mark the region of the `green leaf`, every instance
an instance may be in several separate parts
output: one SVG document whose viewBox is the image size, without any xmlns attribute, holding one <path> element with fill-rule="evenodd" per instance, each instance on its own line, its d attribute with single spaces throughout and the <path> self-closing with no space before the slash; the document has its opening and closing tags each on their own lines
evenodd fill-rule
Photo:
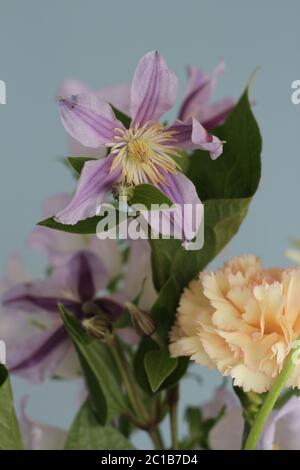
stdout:
<svg viewBox="0 0 300 470">
<path fill-rule="evenodd" d="M 159 189 L 152 185 L 148 184 L 142 184 L 135 186 L 132 190 L 132 194 L 129 199 L 130 205 L 141 204 L 145 206 L 149 210 L 153 209 L 151 207 L 153 204 L 160 205 L 164 204 L 170 207 L 173 205 L 172 201 L 163 193 Z"/>
<path fill-rule="evenodd" d="M 151 351 L 155 350 L 159 350 L 159 345 L 151 338 L 148 337 L 143 339 L 140 343 L 138 348 L 135 354 L 133 363 L 134 373 L 135 378 L 138 384 L 148 395 L 152 395 L 152 391 L 145 368 L 144 361 L 146 354 Z"/>
<path fill-rule="evenodd" d="M 122 123 L 127 129 L 130 127 L 131 123 L 131 118 L 127 115 L 121 111 L 111 104 L 110 105 L 112 108 L 117 119 L 122 122 Z"/>
<path fill-rule="evenodd" d="M 160 291 L 169 278 L 174 255 L 175 255 L 181 244 L 180 240 L 172 239 L 172 238 L 168 240 L 164 239 L 160 239 L 154 240 L 148 239 L 151 247 L 151 259 L 153 280 L 154 286 L 158 292 Z"/>
<path fill-rule="evenodd" d="M 160 389 L 165 389 L 170 388 L 177 384 L 184 375 L 186 374 L 188 367 L 190 363 L 190 358 L 186 357 L 180 357 L 179 356 L 177 365 L 175 369 L 167 378 L 163 383 Z"/>
<path fill-rule="evenodd" d="M 94 216 L 80 221 L 73 225 L 65 224 L 60 223 L 56 221 L 54 217 L 47 218 L 39 222 L 37 225 L 48 227 L 48 228 L 65 232 L 70 233 L 84 235 L 96 234 L 98 231 L 97 225 L 101 220 L 106 219 L 107 215 L 105 213 L 100 216 Z M 120 214 L 117 209 L 113 209 L 116 211 L 116 225 L 120 224 L 119 223 L 119 216 Z M 110 226 L 109 229 L 114 228 Z"/>
<path fill-rule="evenodd" d="M 217 199 L 206 201 L 204 205 L 204 247 L 200 250 L 188 251 L 181 247 L 177 251 L 172 260 L 171 271 L 178 284 L 182 289 L 206 267 L 209 262 L 211 262 L 237 232 L 241 224 L 247 213 L 249 204 L 251 200 L 249 197 L 242 199 Z"/>
<path fill-rule="evenodd" d="M 94 216 L 83 220 L 82 220 L 73 225 L 63 224 L 58 222 L 52 217 L 40 221 L 37 225 L 47 227 L 51 229 L 57 230 L 69 233 L 80 234 L 85 234 L 87 235 L 91 234 L 95 234 L 97 230 L 97 225 L 103 217 L 101 216 Z"/>
<path fill-rule="evenodd" d="M 157 326 L 157 333 L 166 340 L 168 340 L 169 331 L 174 321 L 175 316 L 179 299 L 181 292 L 180 286 L 173 277 L 170 277 L 161 290 L 151 310 L 151 314 L 152 314 Z"/>
<path fill-rule="evenodd" d="M 14 408 L 12 392 L 9 378 L 8 373 L 5 367 L 0 364 L 0 450 L 22 450 L 23 448 L 22 438 Z"/>
<path fill-rule="evenodd" d="M 248 90 L 247 88 L 241 98 L 224 124 L 218 128 L 214 129 L 212 133 L 218 136 L 221 140 L 225 141 L 223 153 L 216 161 L 210 159 L 208 152 L 196 151 L 191 155 L 190 165 L 188 170 L 187 175 L 195 185 L 202 201 L 213 199 L 248 198 L 254 195 L 259 183 L 261 171 L 261 162 L 260 158 L 262 145 L 259 129 L 251 108 L 248 97 Z"/>
<path fill-rule="evenodd" d="M 150 384 L 152 391 L 155 392 L 157 391 L 166 379 L 175 369 L 179 360 L 170 357 L 167 350 L 153 350 L 148 352 L 145 356 L 144 361 L 145 368 Z"/>
<path fill-rule="evenodd" d="M 105 345 L 99 341 L 90 338 L 78 320 L 67 312 L 63 305 L 60 305 L 61 315 L 67 331 L 73 342 L 77 352 L 85 377 L 90 393 L 95 412 L 100 423 L 105 424 L 106 420 L 115 417 L 126 410 L 126 405 L 121 390 L 119 381 L 115 374 L 115 367 L 109 351 Z"/>
<path fill-rule="evenodd" d="M 77 156 L 73 157 L 71 156 L 66 159 L 71 168 L 72 168 L 77 176 L 80 176 L 81 173 L 84 165 L 87 161 L 96 160 L 98 159 L 94 157 L 91 157 Z"/>
<path fill-rule="evenodd" d="M 65 449 L 68 450 L 130 450 L 134 449 L 131 443 L 116 429 L 111 426 L 101 426 L 97 421 L 92 411 L 91 405 L 88 400 L 80 409 L 72 425 L 67 438 Z"/>
</svg>

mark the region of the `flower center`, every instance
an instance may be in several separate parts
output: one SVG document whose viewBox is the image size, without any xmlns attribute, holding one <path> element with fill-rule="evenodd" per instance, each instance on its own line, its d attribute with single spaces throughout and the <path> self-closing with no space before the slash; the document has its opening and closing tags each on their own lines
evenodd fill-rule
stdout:
<svg viewBox="0 0 300 470">
<path fill-rule="evenodd" d="M 149 183 L 153 184 L 166 183 L 166 175 L 169 173 L 174 173 L 180 168 L 172 157 L 179 156 L 178 150 L 172 145 L 175 132 L 166 130 L 159 124 L 146 124 L 140 128 L 138 125 L 128 129 L 115 129 L 114 142 L 107 144 L 111 149 L 111 153 L 115 155 L 110 171 L 114 171 L 117 167 L 121 167 L 122 177 L 121 183 L 127 185 L 136 185 L 144 183 Z"/>
<path fill-rule="evenodd" d="M 147 161 L 147 158 L 149 154 L 149 147 L 147 143 L 140 139 L 132 139 L 134 140 L 128 142 L 127 147 L 128 158 L 129 158 L 138 162 L 139 163 L 143 163 Z"/>
</svg>

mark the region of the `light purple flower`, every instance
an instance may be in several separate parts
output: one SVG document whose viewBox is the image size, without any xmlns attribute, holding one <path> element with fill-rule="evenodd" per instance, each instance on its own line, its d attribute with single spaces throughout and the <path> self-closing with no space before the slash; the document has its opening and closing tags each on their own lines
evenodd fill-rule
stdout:
<svg viewBox="0 0 300 470">
<path fill-rule="evenodd" d="M 86 146 L 95 148 L 104 145 L 110 148 L 110 154 L 102 160 L 87 162 L 83 169 L 75 195 L 66 208 L 56 214 L 56 219 L 63 224 L 74 224 L 81 220 L 95 215 L 97 207 L 104 201 L 106 194 L 110 192 L 114 186 L 122 185 L 129 186 L 145 183 L 153 184 L 168 195 L 176 194 L 176 198 L 171 200 L 181 207 L 190 201 L 190 194 L 194 194 L 193 201 L 201 205 L 194 185 L 181 173 L 173 158 L 183 148 L 187 150 L 197 148 L 208 150 L 214 159 L 222 153 L 222 143 L 215 137 L 210 135 L 195 118 L 189 124 L 178 121 L 166 128 L 157 122 L 174 104 L 177 92 L 177 79 L 158 52 L 150 52 L 141 59 L 134 74 L 131 90 L 130 113 L 132 120 L 129 130 L 116 118 L 109 104 L 90 92 L 59 99 L 62 123 L 71 136 Z M 186 232 L 192 232 L 189 227 Z"/>
<path fill-rule="evenodd" d="M 123 310 L 121 303 L 114 298 L 98 294 L 106 288 L 108 279 L 106 270 L 99 257 L 90 252 L 79 251 L 64 264 L 54 269 L 53 273 L 45 280 L 29 282 L 16 285 L 4 293 L 2 300 L 5 312 L 1 321 L 1 334 L 7 345 L 8 368 L 12 372 L 26 377 L 34 381 L 38 382 L 53 374 L 59 374 L 64 364 L 69 363 L 70 356 L 74 351 L 61 320 L 57 304 L 61 303 L 80 320 L 84 317 L 83 309 L 87 302 L 92 302 L 94 306 L 104 312 L 112 323 L 118 319 Z"/>
<path fill-rule="evenodd" d="M 187 66 L 188 80 L 185 95 L 179 113 L 178 118 L 185 122 L 189 122 L 191 118 L 196 117 L 201 123 L 205 129 L 211 129 L 223 123 L 226 118 L 234 107 L 234 100 L 231 98 L 225 98 L 217 102 L 211 103 L 210 101 L 213 95 L 218 78 L 223 73 L 225 66 L 224 62 L 221 61 L 210 76 L 193 66 Z"/>
<path fill-rule="evenodd" d="M 244 421 L 241 407 L 238 400 L 234 394 L 226 389 L 221 388 L 217 389 L 211 401 L 207 402 L 202 409 L 205 418 L 216 417 L 225 405 L 225 411 L 224 415 L 217 423 L 210 432 L 209 439 L 211 449 L 216 450 L 240 450 L 242 445 L 242 440 L 244 425 Z M 259 450 L 274 450 L 278 449 L 285 450 L 300 450 L 300 403 L 299 398 L 293 397 L 279 410 L 273 410 L 269 418 L 261 437 L 258 447 Z"/>
<path fill-rule="evenodd" d="M 274 410 L 271 415 L 265 428 L 261 439 L 258 448 L 262 450 L 300 450 L 300 403 L 299 398 L 293 397 L 279 410 Z"/>
</svg>

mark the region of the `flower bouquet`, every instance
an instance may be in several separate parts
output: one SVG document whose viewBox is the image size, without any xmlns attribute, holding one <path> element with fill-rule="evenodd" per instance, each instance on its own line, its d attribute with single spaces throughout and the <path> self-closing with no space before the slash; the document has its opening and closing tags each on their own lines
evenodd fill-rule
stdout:
<svg viewBox="0 0 300 470">
<path fill-rule="evenodd" d="M 61 85 L 57 99 L 61 120 L 70 140 L 70 154 L 65 161 L 74 178 L 74 195 L 59 193 L 44 202 L 41 219 L 27 240 L 31 248 L 41 251 L 47 257 L 47 273 L 37 281 L 24 271 L 17 256 L 10 257 L 2 284 L 3 313 L 0 324 L 1 339 L 6 348 L 6 365 L 0 368 L 0 449 L 130 450 L 135 448 L 135 434 L 142 431 L 148 435 L 152 448 L 179 450 L 300 448 L 300 442 L 295 426 L 299 423 L 300 405 L 297 398 L 300 386 L 299 351 L 300 319 L 300 269 L 264 269 L 256 256 L 245 255 L 229 260 L 215 272 L 207 268 L 238 231 L 259 184 L 261 168 L 261 137 L 248 96 L 251 81 L 239 99 L 225 98 L 215 103 L 212 99 L 217 80 L 224 70 L 224 62 L 220 63 L 210 76 L 195 67 L 189 67 L 185 94 L 174 121 L 163 117 L 173 107 L 177 94 L 177 78 L 158 51 L 146 53 L 139 61 L 130 86 L 122 85 L 94 91 L 79 81 L 69 80 Z M 36 383 L 49 378 L 65 380 L 83 379 L 77 413 L 68 431 L 34 421 L 27 413 L 27 397 L 22 400 L 20 413 L 15 413 L 9 376 L 16 374 Z M 209 401 L 203 403 L 199 392 L 199 403 L 180 412 L 181 384 L 189 375 L 191 364 L 196 375 L 201 365 L 218 371 L 225 378 Z"/>
</svg>

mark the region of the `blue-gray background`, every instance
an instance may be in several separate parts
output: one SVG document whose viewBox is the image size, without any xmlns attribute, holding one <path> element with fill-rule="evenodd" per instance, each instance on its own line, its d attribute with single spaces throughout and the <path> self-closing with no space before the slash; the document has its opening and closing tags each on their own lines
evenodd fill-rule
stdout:
<svg viewBox="0 0 300 470">
<path fill-rule="evenodd" d="M 0 105 L 0 141 L 1 169 L 0 173 L 1 263 L 3 268 L 7 256 L 16 251 L 21 252 L 29 270 L 37 275 L 42 272 L 43 259 L 26 248 L 25 239 L 40 215 L 40 202 L 53 193 L 74 189 L 74 181 L 59 161 L 59 157 L 67 154 L 67 140 L 59 119 L 54 98 L 57 86 L 63 79 L 71 77 L 79 78 L 95 88 L 115 83 L 129 81 L 138 59 L 148 50 L 159 49 L 179 77 L 182 91 L 185 80 L 184 66 L 190 62 L 210 72 L 220 58 L 225 57 L 227 69 L 218 86 L 217 96 L 231 95 L 237 98 L 241 93 L 250 75 L 257 66 L 261 66 L 252 90 L 252 96 L 257 103 L 254 109 L 263 135 L 263 172 L 261 184 L 247 218 L 235 239 L 226 250 L 223 257 L 251 252 L 261 255 L 267 265 L 287 264 L 284 252 L 290 236 L 300 236 L 299 204 L 300 182 L 299 147 L 300 107 L 291 104 L 291 81 L 300 78 L 299 29 L 300 3 L 296 0 L 281 1 L 201 0 L 118 0 L 112 1 L 80 0 L 26 0 L 0 0 L 0 79 L 5 80 L 7 87 L 7 105 Z M 16 403 L 25 392 L 31 395 L 29 410 L 34 417 L 63 426 L 69 425 L 76 409 L 76 395 L 79 384 L 51 382 L 36 387 L 20 379 L 13 380 Z M 197 403 L 209 397 L 213 385 L 220 381 L 217 374 L 209 373 L 203 369 L 201 373 L 206 382 L 200 385 L 191 379 L 184 384 L 183 399 L 185 403 Z M 140 446 L 146 445 L 142 435 L 137 439 Z"/>
</svg>

